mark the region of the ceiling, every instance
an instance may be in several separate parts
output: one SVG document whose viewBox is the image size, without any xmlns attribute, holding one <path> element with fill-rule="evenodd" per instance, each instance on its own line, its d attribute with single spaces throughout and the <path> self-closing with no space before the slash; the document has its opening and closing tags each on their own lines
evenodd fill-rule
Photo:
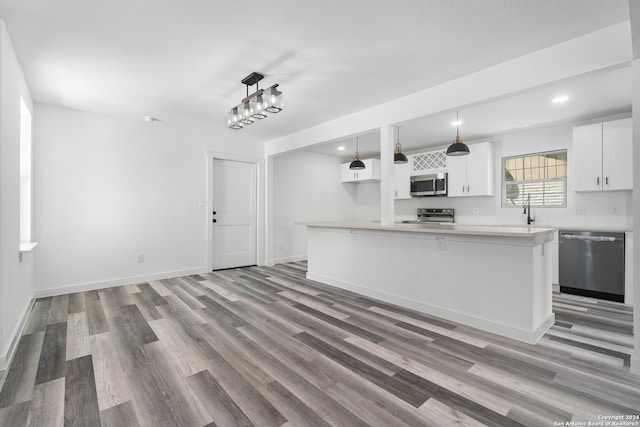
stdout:
<svg viewBox="0 0 640 427">
<path fill-rule="evenodd" d="M 139 120 L 148 115 L 167 122 L 185 116 L 206 120 L 227 134 L 230 140 L 268 141 L 397 98 L 629 19 L 628 0 L 532 0 L 524 1 L 502 0 L 246 0 L 242 2 L 199 0 L 115 0 L 100 2 L 81 0 L 0 0 L 0 15 L 5 22 L 35 102 Z M 476 106 L 461 111 L 463 140 L 474 134 L 493 133 L 528 122 L 566 119 L 560 108 L 550 115 L 542 109 L 509 115 L 520 108 L 546 102 L 551 93 L 561 89 L 583 95 L 580 81 L 574 86 L 547 88 L 550 92 L 523 93 L 510 103 L 497 103 L 492 108 Z M 284 94 L 284 112 L 237 132 L 225 128 L 226 112 L 244 96 L 246 88 L 239 81 L 255 70 L 266 75 L 261 88 L 278 82 Z M 421 122 L 407 124 L 401 128 L 403 145 L 410 147 L 414 140 L 426 144 L 444 143 L 453 137 L 449 123 L 454 111 L 443 117 L 431 117 Z M 622 104 L 611 95 L 611 110 L 620 109 Z M 592 87 L 587 78 L 605 79 L 601 76 L 586 76 L 582 87 Z M 601 103 L 603 92 L 587 94 Z M 616 85 L 616 91 L 628 88 Z"/>
<path fill-rule="evenodd" d="M 420 150 L 426 147 L 442 147 L 451 144 L 456 134 L 456 127 L 452 124 L 458 112 L 462 124 L 458 128 L 463 141 L 475 141 L 504 134 L 564 123 L 574 123 L 611 115 L 630 113 L 632 100 L 632 71 L 630 63 L 612 68 L 600 70 L 485 103 L 464 107 L 458 111 L 449 111 L 422 118 L 399 126 L 399 140 L 405 152 Z M 353 158 L 357 138 L 351 137 L 312 147 L 310 151 L 342 157 L 346 159 Z M 361 157 L 379 157 L 380 148 L 379 132 L 358 136 L 358 147 Z M 561 95 L 569 97 L 567 102 L 559 104 L 552 103 L 552 99 Z M 342 152 L 338 147 L 345 147 Z"/>
</svg>

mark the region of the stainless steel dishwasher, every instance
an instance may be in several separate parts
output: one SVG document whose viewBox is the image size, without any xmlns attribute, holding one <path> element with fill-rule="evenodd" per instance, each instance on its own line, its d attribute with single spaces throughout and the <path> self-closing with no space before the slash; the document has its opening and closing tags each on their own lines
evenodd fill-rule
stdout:
<svg viewBox="0 0 640 427">
<path fill-rule="evenodd" d="M 560 230 L 559 235 L 559 283 L 561 292 L 569 293 L 620 302 L 624 302 L 625 256 L 625 234 L 617 232 Z"/>
</svg>

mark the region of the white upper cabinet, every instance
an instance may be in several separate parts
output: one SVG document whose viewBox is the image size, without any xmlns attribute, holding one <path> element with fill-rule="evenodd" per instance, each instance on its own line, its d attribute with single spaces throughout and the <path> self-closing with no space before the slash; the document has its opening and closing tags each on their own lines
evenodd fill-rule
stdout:
<svg viewBox="0 0 640 427">
<path fill-rule="evenodd" d="M 633 189 L 632 121 L 630 118 L 589 125 L 573 127 L 573 159 L 569 167 L 574 171 L 574 183 L 575 191 L 604 191 L 629 190 Z"/>
<path fill-rule="evenodd" d="M 485 142 L 469 145 L 470 154 L 465 156 L 451 156 L 447 158 L 448 181 L 448 197 L 454 197 L 479 196 L 490 196 L 494 194 L 494 189 L 493 176 L 494 172 L 493 163 L 493 148 L 491 142 Z"/>
<path fill-rule="evenodd" d="M 341 164 L 341 182 L 369 182 L 380 181 L 380 159 L 364 159 L 362 160 L 365 165 L 365 169 L 357 170 L 348 169 L 351 162 Z"/>
<path fill-rule="evenodd" d="M 602 123 L 599 123 L 590 125 L 573 127 L 573 156 L 570 167 L 574 171 L 573 175 L 575 191 L 596 191 L 602 189 Z"/>
<path fill-rule="evenodd" d="M 395 190 L 394 195 L 395 199 L 410 199 L 410 185 L 411 165 L 411 161 L 403 164 L 394 164 L 393 172 L 394 170 Z"/>
<path fill-rule="evenodd" d="M 446 150 L 439 150 L 411 155 L 409 159 L 411 166 L 410 176 L 417 176 L 430 174 L 447 172 L 447 161 Z"/>
<path fill-rule="evenodd" d="M 603 190 L 631 190 L 633 187 L 633 156 L 632 119 L 627 119 L 612 121 L 603 123 L 603 154 L 602 158 L 603 176 Z"/>
</svg>

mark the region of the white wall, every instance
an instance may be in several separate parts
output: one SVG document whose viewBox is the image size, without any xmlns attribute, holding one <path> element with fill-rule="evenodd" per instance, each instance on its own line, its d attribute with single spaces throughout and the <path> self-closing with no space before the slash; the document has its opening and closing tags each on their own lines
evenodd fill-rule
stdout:
<svg viewBox="0 0 640 427">
<path fill-rule="evenodd" d="M 634 273 L 634 299 L 632 302 L 634 306 L 634 352 L 631 359 L 631 371 L 640 375 L 640 273 Z M 640 114 L 635 114 L 633 118 L 633 134 L 634 148 L 632 153 L 634 160 L 634 188 L 640 188 L 640 150 Z M 634 47 L 637 54 L 633 62 L 633 109 L 636 111 L 640 110 L 640 39 L 634 38 Z M 636 224 L 640 224 L 640 191 L 636 191 L 632 201 L 634 222 Z M 638 35 L 640 26 L 636 24 L 640 23 L 640 7 L 636 4 L 630 8 L 636 13 L 632 14 L 637 19 L 633 22 L 637 25 L 635 34 Z M 635 250 L 633 256 L 633 268 L 635 272 L 640 272 L 640 254 L 640 250 Z"/>
<path fill-rule="evenodd" d="M 5 368 L 8 354 L 15 343 L 14 339 L 30 303 L 33 292 L 33 269 L 34 253 L 25 253 L 20 261 L 19 254 L 20 236 L 20 96 L 24 99 L 28 108 L 33 112 L 33 105 L 28 88 L 3 21 L 0 20 L 0 370 Z"/>
<path fill-rule="evenodd" d="M 274 158 L 273 163 L 273 189 L 274 262 L 285 262 L 293 260 L 306 259 L 307 249 L 306 227 L 294 223 L 309 221 L 349 221 L 358 220 L 358 187 L 365 184 L 340 183 L 340 168 L 341 160 L 336 157 L 307 151 L 299 151 Z M 374 185 L 379 191 L 380 186 Z"/>
<path fill-rule="evenodd" d="M 208 208 L 199 204 L 207 198 L 207 166 L 206 149 L 262 157 L 262 145 L 236 144 L 227 147 L 225 133 L 217 134 L 211 123 L 180 119 L 148 123 L 141 120 L 124 119 L 36 104 L 34 121 L 34 210 L 34 237 L 40 242 L 36 260 L 36 290 L 38 295 L 57 294 L 89 287 L 101 287 L 165 276 L 172 276 L 205 271 Z M 144 255 L 144 263 L 138 263 L 138 255 Z"/>
<path fill-rule="evenodd" d="M 356 218 L 359 221 L 380 221 L 381 197 L 380 183 L 360 183 L 356 184 L 344 184 L 355 186 L 355 190 L 357 195 Z"/>
</svg>

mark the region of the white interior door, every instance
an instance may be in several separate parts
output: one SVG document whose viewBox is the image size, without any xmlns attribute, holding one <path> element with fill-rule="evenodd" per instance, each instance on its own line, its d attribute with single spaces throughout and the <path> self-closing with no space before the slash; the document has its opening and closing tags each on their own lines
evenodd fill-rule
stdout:
<svg viewBox="0 0 640 427">
<path fill-rule="evenodd" d="M 212 218 L 213 224 L 212 241 L 212 269 L 218 269 L 231 268 L 256 264 L 257 231 L 257 168 L 256 164 L 229 160 L 213 159 L 212 196 Z"/>
</svg>

